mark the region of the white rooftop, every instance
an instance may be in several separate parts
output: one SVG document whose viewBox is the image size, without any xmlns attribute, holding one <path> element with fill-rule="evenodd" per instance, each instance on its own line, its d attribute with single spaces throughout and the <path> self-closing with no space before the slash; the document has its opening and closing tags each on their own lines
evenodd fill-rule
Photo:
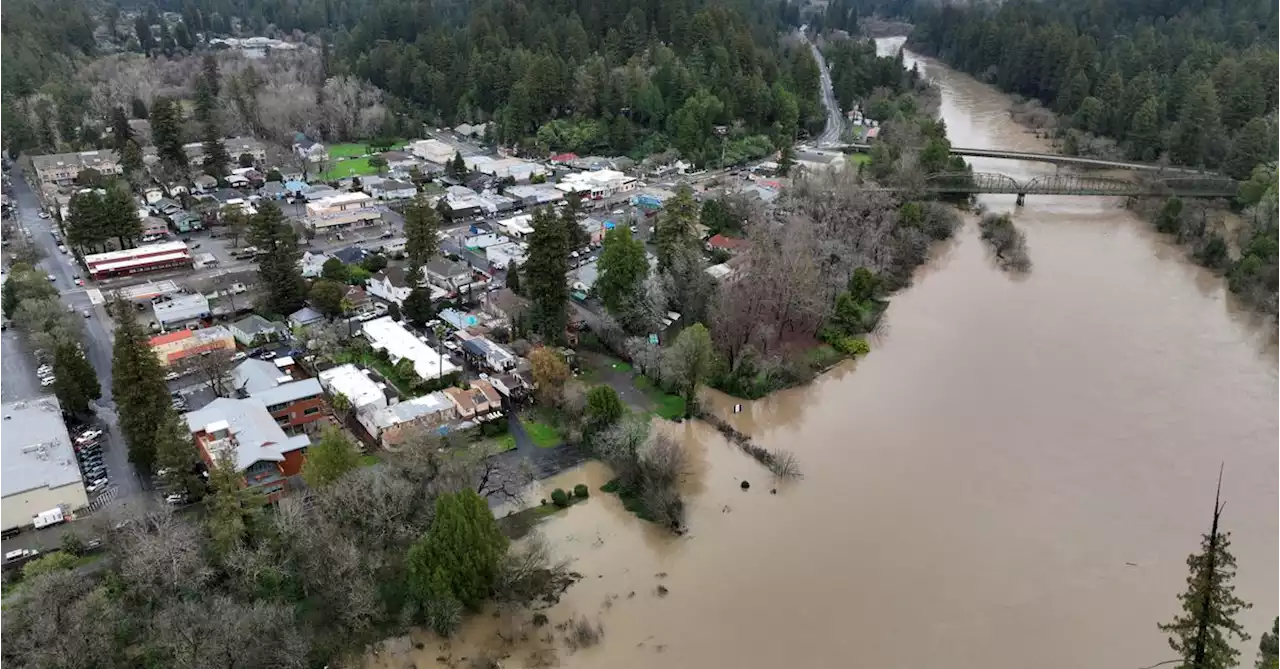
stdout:
<svg viewBox="0 0 1280 669">
<path fill-rule="evenodd" d="M 0 493 L 5 497 L 41 488 L 53 489 L 80 482 L 81 478 L 68 433 L 62 419 L 60 406 L 54 397 L 46 397 L 38 399 L 6 403 L 2 406 L 3 421 L 0 425 Z"/>
<path fill-rule="evenodd" d="M 433 379 L 455 372 L 458 368 L 439 352 L 420 340 L 389 316 L 385 316 L 366 322 L 362 328 L 362 333 L 370 342 L 374 348 L 386 351 L 395 364 L 404 359 L 412 360 L 417 375 L 424 379 Z"/>
<path fill-rule="evenodd" d="M 385 395 L 375 382 L 371 379 L 356 365 L 348 363 L 319 372 L 318 377 L 323 387 L 332 394 L 343 394 L 349 401 L 352 408 L 358 411 L 371 407 L 375 409 L 387 407 Z"/>
</svg>

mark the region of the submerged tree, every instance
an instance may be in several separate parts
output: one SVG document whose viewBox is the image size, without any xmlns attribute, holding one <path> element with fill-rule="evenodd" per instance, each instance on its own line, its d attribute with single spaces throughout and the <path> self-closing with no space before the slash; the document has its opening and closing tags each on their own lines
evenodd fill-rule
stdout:
<svg viewBox="0 0 1280 669">
<path fill-rule="evenodd" d="M 1244 642 L 1250 638 L 1234 617 L 1241 611 L 1252 607 L 1235 595 L 1232 582 L 1236 569 L 1236 561 L 1230 550 L 1230 533 L 1221 529 L 1220 520 L 1224 505 L 1220 500 L 1221 476 L 1220 472 L 1210 532 L 1202 537 L 1201 552 L 1191 554 L 1186 561 L 1191 571 L 1187 581 L 1187 590 L 1178 596 L 1184 612 L 1169 623 L 1159 625 L 1159 630 L 1170 633 L 1169 646 L 1180 655 L 1179 669 L 1226 669 L 1236 666 L 1239 652 L 1231 643 L 1231 635 Z"/>
</svg>

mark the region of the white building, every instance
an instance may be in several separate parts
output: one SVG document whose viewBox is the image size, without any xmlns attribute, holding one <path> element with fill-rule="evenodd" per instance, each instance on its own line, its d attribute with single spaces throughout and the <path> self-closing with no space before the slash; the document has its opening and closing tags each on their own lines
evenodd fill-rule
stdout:
<svg viewBox="0 0 1280 669">
<path fill-rule="evenodd" d="M 357 419 L 373 438 L 379 440 L 383 446 L 393 446 L 399 443 L 416 429 L 429 429 L 457 418 L 457 410 L 455 405 L 447 395 L 441 392 L 435 392 L 400 402 L 374 412 L 368 412 L 357 415 Z"/>
<path fill-rule="evenodd" d="M 521 238 L 533 232 L 532 220 L 533 216 L 530 214 L 525 214 L 499 221 L 498 224 L 507 234 L 514 238 Z"/>
<path fill-rule="evenodd" d="M 369 225 L 382 217 L 374 199 L 366 193 L 356 192 L 354 193 L 342 193 L 308 202 L 306 206 L 307 213 L 305 223 L 317 231 Z"/>
<path fill-rule="evenodd" d="M 556 188 L 566 193 L 576 193 L 584 199 L 598 200 L 611 197 L 616 194 L 629 192 L 635 189 L 638 184 L 636 179 L 618 171 L 605 169 L 595 171 L 571 173 L 562 178 L 560 182 L 556 184 Z"/>
<path fill-rule="evenodd" d="M 464 243 L 467 248 L 472 249 L 485 249 L 489 247 L 508 243 L 512 240 L 505 236 L 494 233 L 486 233 L 467 238 Z"/>
<path fill-rule="evenodd" d="M 504 270 L 508 269 L 512 263 L 523 264 L 526 256 L 524 248 L 516 243 L 510 242 L 503 244 L 490 246 L 485 249 L 486 259 L 491 266 L 497 269 Z"/>
<path fill-rule="evenodd" d="M 374 198 L 382 200 L 412 199 L 417 193 L 417 189 L 412 183 L 390 179 L 384 179 L 375 184 L 365 186 L 365 191 Z"/>
<path fill-rule="evenodd" d="M 415 142 L 409 146 L 409 150 L 414 156 L 439 165 L 444 165 L 453 159 L 457 153 L 456 148 L 438 140 L 428 139 Z"/>
<path fill-rule="evenodd" d="M 535 175 L 545 175 L 549 172 L 545 166 L 515 158 L 506 158 L 496 159 L 485 156 L 470 156 L 464 158 L 464 162 L 469 170 L 500 178 L 511 178 L 517 181 L 528 181 Z"/>
<path fill-rule="evenodd" d="M 367 322 L 363 325 L 361 333 L 367 338 L 374 349 L 386 351 L 394 365 L 403 360 L 410 360 L 418 376 L 424 379 L 435 379 L 457 371 L 458 367 L 446 357 L 416 337 L 388 315 Z"/>
<path fill-rule="evenodd" d="M 171 299 L 153 304 L 157 323 L 164 329 L 172 329 L 176 327 L 184 327 L 189 324 L 210 317 L 211 313 L 208 298 L 202 294 L 179 295 Z"/>
<path fill-rule="evenodd" d="M 309 251 L 304 253 L 300 262 L 302 275 L 306 278 L 315 278 L 321 275 L 324 263 L 328 261 L 332 256 L 324 253 L 314 253 Z"/>
<path fill-rule="evenodd" d="M 31 524 L 35 515 L 62 506 L 69 512 L 86 507 L 88 502 L 83 480 L 75 458 L 71 439 L 63 422 L 59 404 L 53 396 L 31 400 L 6 403 L 0 408 L 4 421 L 0 429 L 0 486 L 3 496 L 0 506 L 0 529 L 7 530 Z"/>
<path fill-rule="evenodd" d="M 346 397 L 354 411 L 360 413 L 377 411 L 388 406 L 384 392 L 365 372 L 353 364 L 345 364 L 319 372 L 317 376 L 321 385 L 331 396 L 342 395 Z"/>
</svg>

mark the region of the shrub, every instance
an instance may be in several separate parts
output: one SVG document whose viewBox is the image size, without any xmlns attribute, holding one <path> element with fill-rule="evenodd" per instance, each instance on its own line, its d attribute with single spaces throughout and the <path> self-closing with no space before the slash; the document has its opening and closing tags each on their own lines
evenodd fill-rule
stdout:
<svg viewBox="0 0 1280 669">
<path fill-rule="evenodd" d="M 588 487 L 584 484 L 577 484 L 574 488 L 573 492 L 575 497 L 582 498 L 587 498 L 589 495 L 589 491 Z"/>
<path fill-rule="evenodd" d="M 557 506 L 563 508 L 567 506 L 569 501 L 567 493 L 562 488 L 557 488 L 552 493 L 551 498 L 553 503 Z"/>
</svg>

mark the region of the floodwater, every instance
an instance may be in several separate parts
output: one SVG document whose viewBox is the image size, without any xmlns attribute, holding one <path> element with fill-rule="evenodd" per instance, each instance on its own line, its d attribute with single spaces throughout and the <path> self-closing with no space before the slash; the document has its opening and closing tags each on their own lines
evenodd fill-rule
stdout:
<svg viewBox="0 0 1280 669">
<path fill-rule="evenodd" d="M 1225 521 L 1238 562 L 1237 594 L 1256 605 L 1240 618 L 1254 638 L 1243 647 L 1242 664 L 1252 664 L 1257 639 L 1277 613 L 1277 363 L 1273 327 L 1234 306 L 1221 280 L 1198 268 L 1110 198 L 1030 196 L 1014 218 L 1026 233 L 1034 269 L 1021 279 L 995 269 L 971 221 L 890 305 L 887 329 L 865 359 L 731 414 L 733 400 L 708 392 L 710 404 L 763 445 L 795 451 L 806 476 L 776 489 L 763 469 L 704 425 L 667 425 L 689 445 L 693 460 L 686 491 L 691 535 L 675 538 L 627 514 L 614 498 L 595 491 L 609 476 L 595 463 L 560 477 L 551 486 L 588 482 L 594 496 L 544 522 L 542 532 L 584 577 L 548 614 L 553 624 L 584 615 L 604 627 L 602 642 L 572 653 L 558 640 L 516 644 L 504 667 L 526 666 L 535 647 L 556 647 L 559 666 L 624 668 L 927 667 L 954 669 L 1135 669 L 1173 658 L 1156 624 L 1174 616 L 1186 574 L 1185 559 L 1208 528 L 1219 465 L 1224 464 Z M 1005 95 L 940 65 L 911 57 L 943 90 L 941 110 L 955 146 L 1045 150 L 1048 146 L 1009 120 Z M 474 620 L 450 646 L 422 635 L 427 647 L 410 656 L 425 667 L 445 655 L 456 661 L 493 642 L 494 621 L 487 616 Z M 975 168 L 1022 178 L 1053 170 L 1053 166 L 974 160 Z M 991 197 L 987 206 L 1013 211 L 1012 197 Z M 370 666 L 401 666 L 382 658 Z"/>
</svg>

